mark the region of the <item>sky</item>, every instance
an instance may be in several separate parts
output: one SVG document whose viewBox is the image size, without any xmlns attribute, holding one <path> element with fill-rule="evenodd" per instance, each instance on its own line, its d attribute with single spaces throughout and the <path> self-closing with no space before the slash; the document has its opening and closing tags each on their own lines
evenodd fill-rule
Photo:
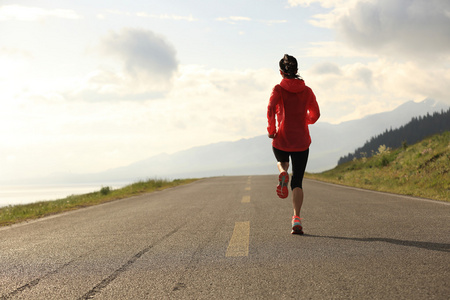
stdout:
<svg viewBox="0 0 450 300">
<path fill-rule="evenodd" d="M 0 181 L 46 176 L 55 173 L 92 173 L 122 166 L 162 153 L 172 153 L 193 147 L 223 141 L 232 141 L 266 134 L 266 109 L 272 88 L 281 80 L 278 63 L 285 53 L 296 57 L 299 64 L 299 73 L 316 95 L 321 111 L 321 121 L 334 124 L 393 109 L 408 101 L 421 101 L 428 97 L 450 105 L 450 0 L 228 0 L 220 1 L 180 0 L 153 1 L 81 0 L 74 1 L 0 0 Z"/>
</svg>

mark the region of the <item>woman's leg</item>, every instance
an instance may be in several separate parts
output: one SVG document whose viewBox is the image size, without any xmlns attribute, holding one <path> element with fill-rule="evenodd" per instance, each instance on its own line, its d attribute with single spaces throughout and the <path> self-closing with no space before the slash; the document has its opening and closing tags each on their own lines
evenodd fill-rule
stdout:
<svg viewBox="0 0 450 300">
<path fill-rule="evenodd" d="M 289 180 L 289 176 L 287 172 L 289 167 L 289 153 L 275 148 L 273 146 L 273 151 L 275 156 L 277 160 L 277 166 L 279 171 L 278 184 L 276 188 L 277 195 L 281 198 L 283 199 L 288 197 L 289 192 L 288 185 Z"/>
<path fill-rule="evenodd" d="M 277 165 L 278 168 L 280 173 L 284 172 L 288 172 L 289 166 L 289 162 L 278 162 Z"/>
<path fill-rule="evenodd" d="M 273 152 L 277 161 L 277 166 L 279 170 L 280 173 L 285 172 L 287 172 L 289 168 L 289 153 L 278 149 L 272 146 Z"/>
<path fill-rule="evenodd" d="M 309 148 L 305 151 L 301 152 L 297 152 L 291 153 L 292 164 L 293 170 L 293 174 L 291 182 L 291 188 L 293 192 L 293 202 L 294 216 L 300 216 L 301 209 L 303 203 L 304 195 L 302 187 L 302 183 L 304 175 L 309 154 Z"/>
<path fill-rule="evenodd" d="M 298 187 L 297 187 L 293 189 L 293 200 L 294 216 L 298 216 L 300 217 L 301 208 L 303 203 L 304 194 L 303 193 L 303 189 Z"/>
</svg>

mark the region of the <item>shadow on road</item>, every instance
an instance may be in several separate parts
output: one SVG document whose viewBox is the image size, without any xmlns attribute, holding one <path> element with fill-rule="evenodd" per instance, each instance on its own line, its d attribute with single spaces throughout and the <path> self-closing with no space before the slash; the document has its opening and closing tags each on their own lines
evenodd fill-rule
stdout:
<svg viewBox="0 0 450 300">
<path fill-rule="evenodd" d="M 311 237 L 324 238 L 344 240 L 348 240 L 364 242 L 384 242 L 404 246 L 421 248 L 434 251 L 450 252 L 450 244 L 440 243 L 427 242 L 415 241 L 403 240 L 387 238 L 366 238 L 348 237 L 326 236 L 314 235 L 308 234 L 304 234 L 303 237 Z"/>
</svg>

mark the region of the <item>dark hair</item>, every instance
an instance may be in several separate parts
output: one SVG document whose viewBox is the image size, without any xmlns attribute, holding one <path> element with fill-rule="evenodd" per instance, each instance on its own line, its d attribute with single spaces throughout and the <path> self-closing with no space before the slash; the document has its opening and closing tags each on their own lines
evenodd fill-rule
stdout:
<svg viewBox="0 0 450 300">
<path fill-rule="evenodd" d="M 286 53 L 282 59 L 281 59 L 279 63 L 280 69 L 284 74 L 286 78 L 293 79 L 298 79 L 301 77 L 297 74 L 298 68 L 298 66 L 296 58 L 287 54 Z"/>
</svg>

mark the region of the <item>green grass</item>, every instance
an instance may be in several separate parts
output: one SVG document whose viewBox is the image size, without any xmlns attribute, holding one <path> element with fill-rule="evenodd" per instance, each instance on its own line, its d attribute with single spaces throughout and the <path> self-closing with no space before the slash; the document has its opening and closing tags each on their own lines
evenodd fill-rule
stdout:
<svg viewBox="0 0 450 300">
<path fill-rule="evenodd" d="M 140 181 L 119 189 L 114 190 L 109 187 L 102 187 L 99 191 L 81 195 L 73 195 L 62 199 L 51 201 L 43 201 L 29 204 L 0 207 L 0 226 L 5 226 L 29 220 L 35 219 L 80 208 L 99 204 L 111 201 L 151 192 L 193 182 L 198 179 L 187 179 L 170 181 L 159 179 L 153 179 L 155 180 Z"/>
<path fill-rule="evenodd" d="M 441 134 L 435 135 L 424 140 L 416 144 L 409 146 L 404 144 L 402 148 L 392 150 L 386 148 L 381 145 L 376 155 L 372 157 L 359 159 L 340 165 L 333 169 L 320 173 L 306 174 L 307 178 L 367 189 L 394 193 L 414 196 L 446 201 L 450 201 L 450 132 L 448 131 Z"/>
</svg>

